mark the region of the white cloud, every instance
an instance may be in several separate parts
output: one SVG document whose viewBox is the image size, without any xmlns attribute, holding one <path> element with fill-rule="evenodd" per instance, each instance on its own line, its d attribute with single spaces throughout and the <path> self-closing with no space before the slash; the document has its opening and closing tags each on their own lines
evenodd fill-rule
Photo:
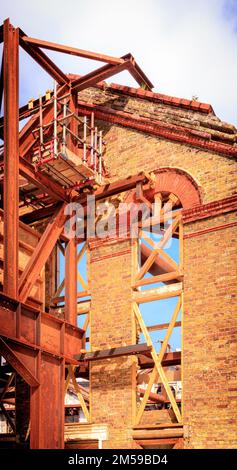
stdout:
<svg viewBox="0 0 237 470">
<path fill-rule="evenodd" d="M 155 86 L 155 91 L 180 97 L 191 98 L 195 93 L 201 101 L 211 102 L 219 118 L 237 124 L 237 92 L 236 88 L 237 78 L 237 1 L 229 0 L 140 0 L 63 0 L 42 0 L 37 3 L 26 0 L 8 0 L 2 7 L 2 20 L 9 15 L 14 25 L 18 25 L 29 35 L 117 56 L 131 52 Z M 37 73 L 38 67 L 32 65 L 31 61 L 24 59 L 22 71 L 24 99 L 44 91 L 51 82 L 45 75 Z M 91 63 L 75 57 L 56 54 L 50 54 L 66 72 L 83 73 L 101 63 Z M 121 77 L 110 79 L 128 84 L 134 84 L 127 74 L 121 74 Z"/>
</svg>

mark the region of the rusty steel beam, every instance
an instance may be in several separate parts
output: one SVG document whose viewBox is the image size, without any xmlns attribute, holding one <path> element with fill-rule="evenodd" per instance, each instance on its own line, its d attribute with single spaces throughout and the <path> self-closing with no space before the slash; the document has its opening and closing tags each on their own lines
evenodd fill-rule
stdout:
<svg viewBox="0 0 237 470">
<path fill-rule="evenodd" d="M 4 87 L 4 51 L 3 49 L 2 56 L 1 70 L 0 75 L 0 112 L 1 114 L 2 104 L 3 95 Z"/>
<path fill-rule="evenodd" d="M 67 243 L 65 249 L 65 319 L 70 323 L 77 326 L 77 243 L 75 238 L 71 238 Z"/>
<path fill-rule="evenodd" d="M 31 224 L 37 221 L 42 220 L 46 218 L 50 217 L 54 214 L 57 207 L 57 204 L 53 204 L 46 207 L 44 207 L 22 215 L 20 218 L 21 221 L 26 224 Z"/>
<path fill-rule="evenodd" d="M 68 216 L 64 214 L 66 204 L 62 203 L 58 208 L 55 213 L 52 217 L 35 250 L 24 271 L 21 276 L 19 284 L 19 299 L 23 302 L 25 302 L 40 272 L 47 260 L 51 252 L 64 228 L 64 224 Z"/>
<path fill-rule="evenodd" d="M 68 46 L 50 42 L 39 39 L 26 36 L 21 37 L 24 41 L 24 42 L 32 46 L 40 47 L 41 48 L 51 50 L 58 52 L 64 53 L 81 57 L 108 63 L 109 64 L 116 65 L 120 64 L 124 62 L 122 58 L 118 58 L 111 56 L 80 49 L 73 47 Z"/>
<path fill-rule="evenodd" d="M 49 195 L 55 200 L 64 201 L 69 201 L 69 199 L 66 192 L 62 186 L 55 181 L 53 181 L 46 175 L 40 171 L 36 172 L 33 166 L 24 159 L 20 157 L 19 160 L 19 170 L 20 174 L 24 177 L 30 182 L 41 189 Z"/>
<path fill-rule="evenodd" d="M 93 71 L 73 81 L 72 82 L 72 92 L 78 92 L 89 87 L 94 85 L 101 81 L 105 80 L 110 77 L 124 70 L 129 68 L 130 60 L 124 60 L 123 63 L 122 63 L 118 65 L 114 65 L 108 64 Z"/>
<path fill-rule="evenodd" d="M 155 393 L 154 392 L 150 392 L 149 394 L 149 398 L 147 398 L 151 401 L 161 403 L 165 403 L 166 399 L 166 397 L 164 395 Z M 140 395 L 140 396 L 144 396 L 147 390 L 139 387 L 138 388 L 137 390 Z"/>
<path fill-rule="evenodd" d="M 25 364 L 5 341 L 0 336 L 0 355 L 2 355 L 5 359 L 14 369 L 25 381 L 27 383 L 32 387 L 36 387 L 39 386 L 39 382 L 35 375 L 29 370 Z"/>
<path fill-rule="evenodd" d="M 17 298 L 18 292 L 18 244 L 19 192 L 19 167 L 18 158 L 19 152 L 18 125 L 19 93 L 19 30 L 13 28 L 8 19 L 4 23 L 4 106 L 4 114 L 5 118 L 4 123 L 4 197 L 4 279 L 3 286 L 4 292 L 13 297 Z"/>
<path fill-rule="evenodd" d="M 20 44 L 23 49 L 55 80 L 56 80 L 58 84 L 62 85 L 67 84 L 69 84 L 70 80 L 69 79 L 56 65 L 45 53 L 38 48 L 33 47 L 24 40 L 27 36 L 20 28 Z"/>
<path fill-rule="evenodd" d="M 113 348 L 106 350 L 99 350 L 94 352 L 84 353 L 77 355 L 75 355 L 75 357 L 78 361 L 82 361 L 89 362 L 104 359 L 114 358 L 124 356 L 141 354 L 142 353 L 148 353 L 151 351 L 151 347 L 149 346 L 145 343 L 141 344 L 137 344 L 128 346 Z"/>
<path fill-rule="evenodd" d="M 150 91 L 154 88 L 154 86 L 143 71 L 136 62 L 134 58 L 130 52 L 122 57 L 125 60 L 129 60 L 130 61 L 129 70 L 130 73 L 140 86 Z"/>
<path fill-rule="evenodd" d="M 30 434 L 30 449 L 59 449 L 64 448 L 64 384 L 65 362 L 55 357 L 53 358 L 42 353 L 38 367 L 40 378 L 40 386 L 36 388 L 31 388 L 30 399 L 30 421 L 31 425 Z"/>
</svg>

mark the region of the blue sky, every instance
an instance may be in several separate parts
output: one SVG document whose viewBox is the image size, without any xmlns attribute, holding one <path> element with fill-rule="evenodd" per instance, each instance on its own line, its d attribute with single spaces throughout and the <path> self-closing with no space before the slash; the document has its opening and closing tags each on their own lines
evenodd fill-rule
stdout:
<svg viewBox="0 0 237 470">
<path fill-rule="evenodd" d="M 34 2 L 27 0 L 9 0 L 1 4 L 1 20 L 9 16 L 14 25 L 19 25 L 29 35 L 86 49 L 118 56 L 131 52 L 153 83 L 156 91 L 179 97 L 191 98 L 194 94 L 202 101 L 211 103 L 217 115 L 225 121 L 237 124 L 237 92 L 236 88 L 237 78 L 237 0 L 229 0 L 99 0 L 57 0 Z M 21 57 L 21 103 L 44 92 L 52 83 L 51 79 L 22 52 Z M 84 73 L 102 64 L 74 57 L 46 52 L 67 72 Z M 109 81 L 133 85 L 133 79 L 125 72 Z"/>
</svg>

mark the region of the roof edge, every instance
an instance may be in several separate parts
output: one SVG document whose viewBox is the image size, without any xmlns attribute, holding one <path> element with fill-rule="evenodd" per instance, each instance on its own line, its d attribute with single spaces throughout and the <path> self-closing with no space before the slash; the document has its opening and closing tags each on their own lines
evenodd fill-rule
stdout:
<svg viewBox="0 0 237 470">
<path fill-rule="evenodd" d="M 163 104 L 186 109 L 203 113 L 204 114 L 211 114 L 216 115 L 211 104 L 205 103 L 200 102 L 195 100 L 190 100 L 183 98 L 179 98 L 151 91 L 146 90 L 141 88 L 136 88 L 123 85 L 120 85 L 116 83 L 109 83 L 102 81 L 96 84 L 91 88 L 98 88 L 131 96 L 138 98 L 161 103 Z M 80 77 L 80 75 L 68 74 L 69 79 L 75 79 Z"/>
</svg>

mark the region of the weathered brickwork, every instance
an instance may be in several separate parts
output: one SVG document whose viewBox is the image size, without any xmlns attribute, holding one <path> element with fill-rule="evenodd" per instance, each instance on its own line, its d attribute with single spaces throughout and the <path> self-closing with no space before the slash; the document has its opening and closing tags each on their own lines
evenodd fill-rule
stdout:
<svg viewBox="0 0 237 470">
<path fill-rule="evenodd" d="M 192 448 L 237 447 L 237 381 L 236 270 L 236 216 L 232 208 L 224 214 L 210 215 L 205 219 L 184 223 L 184 273 L 183 375 L 184 421 L 184 446 Z M 202 205 L 236 195 L 237 190 L 236 173 L 236 163 L 233 157 L 165 139 L 121 125 L 99 121 L 98 126 L 103 127 L 106 144 L 105 165 L 109 178 L 113 181 L 144 171 L 156 171 L 161 168 L 181 169 L 193 180 L 200 194 Z M 117 242 L 90 244 L 90 274 L 92 301 L 91 318 L 91 337 L 93 349 L 106 349 L 116 346 L 123 346 L 134 343 L 131 315 L 131 286 L 132 264 L 131 243 L 127 240 Z M 130 357 L 97 362 L 91 366 L 90 375 L 92 391 L 92 422 L 107 423 L 109 428 L 109 437 L 103 446 L 115 448 L 131 448 L 137 446 L 132 440 L 132 413 L 135 400 L 133 389 L 136 372 L 136 360 Z M 123 97 L 102 89 L 93 89 L 79 94 L 79 100 L 138 116 L 171 122 L 204 132 L 203 128 L 208 128 L 209 137 L 213 138 L 212 129 L 223 134 L 220 138 L 233 143 L 236 133 L 233 127 L 221 122 L 212 112 L 211 108 L 206 109 L 205 115 L 190 109 L 182 110 L 169 106 L 128 96 Z"/>
<path fill-rule="evenodd" d="M 92 303 L 91 312 L 91 342 L 94 349 L 107 349 L 113 347 L 133 344 L 132 329 L 131 284 L 132 261 L 130 240 L 117 243 L 106 244 L 96 247 L 91 246 L 90 257 L 90 276 Z M 132 431 L 132 412 L 134 404 L 134 394 L 136 367 L 136 359 L 131 357 L 124 357 L 99 361 L 92 365 L 90 369 L 90 376 L 92 395 L 92 422 L 108 424 L 108 439 L 103 446 L 110 448 L 130 448 L 134 445 L 131 437 Z"/>
<path fill-rule="evenodd" d="M 206 152 L 179 144 L 159 139 L 134 130 L 124 128 L 117 126 L 108 127 L 105 138 L 107 143 L 106 152 L 106 167 L 109 174 L 114 180 L 138 173 L 140 171 L 153 171 L 159 168 L 168 166 L 181 169 L 192 175 L 193 178 L 202 189 L 203 195 L 203 202 L 209 202 L 229 196 L 237 192 L 237 183 L 233 176 L 236 170 L 236 162 L 231 158 Z M 103 126 L 102 121 L 98 125 Z"/>
</svg>

